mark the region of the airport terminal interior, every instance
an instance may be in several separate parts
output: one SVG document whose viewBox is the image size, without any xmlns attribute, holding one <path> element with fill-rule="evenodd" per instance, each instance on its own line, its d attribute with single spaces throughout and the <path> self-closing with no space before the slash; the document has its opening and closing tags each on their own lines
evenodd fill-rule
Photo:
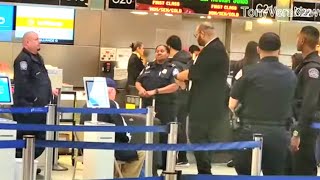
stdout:
<svg viewBox="0 0 320 180">
<path fill-rule="evenodd" d="M 246 45 L 250 40 L 258 42 L 261 35 L 266 32 L 273 32 L 279 35 L 282 44 L 280 50 L 279 61 L 290 69 L 292 65 L 292 55 L 298 52 L 296 47 L 298 34 L 302 27 L 309 25 L 313 26 L 320 30 L 320 16 L 312 16 L 297 15 L 294 10 L 298 8 L 311 8 L 320 11 L 320 2 L 315 0 L 204 0 L 41 0 L 0 0 L 0 69 L 1 77 L 7 77 L 12 81 L 7 81 L 12 87 L 13 93 L 8 88 L 11 103 L 0 103 L 2 109 L 12 107 L 12 94 L 14 94 L 14 61 L 23 48 L 23 38 L 25 33 L 32 31 L 39 35 L 41 46 L 40 53 L 51 81 L 52 89 L 58 89 L 58 95 L 54 99 L 58 107 L 83 108 L 89 101 L 88 89 L 94 89 L 107 92 L 105 82 L 100 86 L 90 85 L 90 82 L 96 83 L 107 78 L 114 80 L 117 93 L 115 100 L 122 109 L 139 109 L 141 104 L 138 93 L 128 94 L 126 90 L 128 61 L 132 54 L 131 43 L 142 42 L 144 47 L 143 61 L 151 62 L 155 61 L 155 50 L 158 45 L 164 44 L 171 35 L 180 36 L 183 51 L 188 51 L 191 45 L 198 45 L 195 32 L 198 25 L 204 22 L 209 22 L 213 25 L 216 35 L 225 46 L 230 62 L 229 73 L 233 73 L 231 65 L 244 57 Z M 74 148 L 55 148 L 53 152 L 51 180 L 87 179 L 113 179 L 114 158 L 103 160 L 101 158 L 109 155 L 100 150 L 87 151 L 90 157 L 85 158 L 85 150 Z M 232 159 L 232 151 L 219 151 L 213 155 L 212 170 L 213 175 L 238 175 L 233 167 L 227 163 Z M 99 135 L 86 135 L 82 132 L 65 131 L 53 133 L 54 140 L 65 141 L 77 141 L 96 140 Z M 80 124 L 81 115 L 77 113 L 56 113 L 53 124 L 74 126 Z M 197 168 L 193 152 L 187 152 L 188 163 L 176 166 L 176 170 L 182 170 L 182 174 L 197 174 Z M 45 179 L 45 172 L 48 165 L 44 152 L 37 160 L 34 166 L 39 169 L 35 179 Z M 138 118 L 125 116 L 128 125 L 146 126 L 146 116 Z M 233 141 L 232 128 L 220 129 L 218 133 L 222 134 L 225 142 Z M 15 167 L 20 169 L 15 172 L 15 178 L 5 180 L 22 180 L 22 162 L 16 162 Z M 133 143 L 144 143 L 146 139 L 144 132 L 136 136 L 132 134 Z M 159 160 L 153 160 L 153 168 L 157 169 L 161 153 L 157 152 L 152 155 Z M 12 120 L 12 114 L 0 114 L 1 118 Z M 111 170 L 103 170 L 104 166 L 112 166 Z M 29 67 L 20 63 L 21 70 Z M 4 156 L 0 150 L 0 163 Z M 140 177 L 145 175 L 144 165 Z M 161 175 L 162 170 L 158 169 L 157 174 Z M 7 132 L 0 130 L 0 135 Z M 155 125 L 159 125 L 159 121 L 155 121 Z M 97 108 L 106 106 L 100 104 Z M 99 103 L 105 103 L 109 105 L 109 101 Z M 6 165 L 2 164 L 0 170 Z M 102 175 L 109 172 L 108 176 Z"/>
</svg>

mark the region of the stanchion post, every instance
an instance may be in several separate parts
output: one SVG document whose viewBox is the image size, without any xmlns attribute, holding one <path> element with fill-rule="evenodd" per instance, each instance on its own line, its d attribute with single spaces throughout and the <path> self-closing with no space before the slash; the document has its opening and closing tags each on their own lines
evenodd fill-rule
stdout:
<svg viewBox="0 0 320 180">
<path fill-rule="evenodd" d="M 175 169 L 176 165 L 176 151 L 167 151 L 166 169 L 163 173 L 165 180 L 177 180 L 177 173 Z M 178 129 L 178 124 L 177 122 L 174 122 L 170 123 L 170 131 L 168 135 L 168 144 L 175 144 L 177 143 Z"/>
<path fill-rule="evenodd" d="M 251 174 L 253 176 L 259 176 L 261 175 L 261 171 L 262 155 L 262 148 L 263 138 L 262 134 L 254 134 L 253 137 L 254 141 L 261 142 L 261 147 L 257 147 L 252 150 L 252 157 Z"/>
<path fill-rule="evenodd" d="M 153 175 L 153 152 L 151 151 L 146 151 L 145 158 L 145 177 L 152 177 Z M 154 107 L 147 107 L 146 124 L 146 126 L 153 126 L 154 124 Z M 153 142 L 153 132 L 146 132 L 146 136 L 145 143 L 148 144 L 152 144 Z"/>
<path fill-rule="evenodd" d="M 48 146 L 45 150 L 45 166 L 44 179 L 47 180 L 51 180 L 52 169 L 53 161 L 53 148 L 48 148 Z M 54 125 L 55 123 L 55 111 L 56 105 L 52 104 L 48 105 L 47 121 L 46 124 L 49 125 Z M 54 140 L 54 132 L 50 131 L 46 132 L 46 140 Z"/>
<path fill-rule="evenodd" d="M 27 135 L 23 136 L 23 138 L 26 142 L 26 146 L 23 150 L 23 180 L 33 180 L 34 165 L 35 149 L 35 136 L 33 135 Z"/>
</svg>

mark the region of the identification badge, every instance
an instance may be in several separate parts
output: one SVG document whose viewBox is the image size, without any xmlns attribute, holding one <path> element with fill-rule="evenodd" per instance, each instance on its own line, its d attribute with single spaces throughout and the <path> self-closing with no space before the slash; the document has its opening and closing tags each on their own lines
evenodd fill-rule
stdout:
<svg viewBox="0 0 320 180">
<path fill-rule="evenodd" d="M 163 69 L 162 73 L 165 74 L 167 73 L 167 69 Z"/>
</svg>

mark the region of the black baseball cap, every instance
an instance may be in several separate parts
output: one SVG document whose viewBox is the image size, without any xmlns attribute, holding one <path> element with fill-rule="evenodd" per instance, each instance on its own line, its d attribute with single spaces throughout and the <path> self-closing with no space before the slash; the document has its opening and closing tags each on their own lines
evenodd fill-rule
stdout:
<svg viewBox="0 0 320 180">
<path fill-rule="evenodd" d="M 281 45 L 281 41 L 279 36 L 275 33 L 271 32 L 266 32 L 268 33 L 265 33 L 260 37 L 258 45 L 261 50 L 268 51 L 275 51 L 280 49 Z"/>
</svg>

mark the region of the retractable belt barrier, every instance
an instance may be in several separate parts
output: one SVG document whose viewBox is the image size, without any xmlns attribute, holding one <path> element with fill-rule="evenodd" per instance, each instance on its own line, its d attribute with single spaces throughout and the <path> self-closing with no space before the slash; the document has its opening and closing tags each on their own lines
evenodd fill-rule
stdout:
<svg viewBox="0 0 320 180">
<path fill-rule="evenodd" d="M 205 144 L 177 144 L 178 125 L 176 122 L 170 123 L 170 126 L 153 126 L 154 107 L 149 107 L 146 109 L 137 109 L 133 110 L 121 109 L 107 109 L 103 108 L 99 109 L 87 108 L 65 108 L 61 107 L 57 108 L 54 104 L 44 108 L 33 107 L 31 108 L 12 108 L 0 109 L 0 113 L 47 113 L 47 125 L 31 124 L 16 124 L 0 123 L 0 129 L 6 129 L 24 131 L 48 131 L 47 134 L 53 131 L 60 131 L 105 132 L 117 132 L 146 133 L 146 144 L 111 143 L 85 142 L 61 141 L 54 141 L 47 137 L 46 140 L 35 140 L 35 136 L 31 135 L 24 136 L 24 140 L 6 141 L 0 141 L 0 148 L 23 148 L 24 153 L 23 160 L 24 176 L 26 180 L 32 180 L 33 164 L 35 147 L 44 147 L 49 150 L 53 148 L 70 148 L 93 149 L 127 150 L 146 150 L 149 155 L 146 154 L 146 169 L 149 169 L 147 177 L 152 173 L 148 167 L 151 167 L 152 151 L 167 151 L 167 165 L 166 169 L 163 173 L 165 179 L 168 180 L 176 179 L 177 175 L 175 171 L 176 160 L 176 151 L 211 151 L 234 150 L 239 150 L 252 149 L 252 165 L 251 174 L 255 176 L 260 174 L 261 170 L 261 165 L 262 145 L 263 143 L 261 134 L 254 134 L 254 141 L 247 141 Z M 54 117 L 54 112 L 56 111 L 62 113 L 75 113 L 108 114 L 146 114 L 146 126 L 70 126 L 54 125 L 50 123 Z M 168 144 L 152 144 L 152 134 L 147 134 L 153 132 L 164 133 L 164 132 L 168 134 Z M 46 179 L 50 179 L 51 175 L 51 168 L 47 167 Z M 49 158 L 47 158 L 49 163 Z"/>
<path fill-rule="evenodd" d="M 163 132 L 168 132 L 168 127 L 166 126 L 80 126 L 58 125 L 51 125 L 29 124 L 14 124 L 0 123 L 0 129 L 7 129 L 23 131 L 58 131 L 63 132 L 63 131 L 84 132 L 122 132 L 135 133 L 156 132 L 158 133 Z"/>
<path fill-rule="evenodd" d="M 216 175 L 182 175 L 180 178 L 180 180 L 319 180 L 319 177 L 301 176 L 236 176 Z M 130 178 L 112 179 L 115 180 L 164 180 L 164 178 L 162 177 L 153 177 L 151 178 Z"/>
</svg>

